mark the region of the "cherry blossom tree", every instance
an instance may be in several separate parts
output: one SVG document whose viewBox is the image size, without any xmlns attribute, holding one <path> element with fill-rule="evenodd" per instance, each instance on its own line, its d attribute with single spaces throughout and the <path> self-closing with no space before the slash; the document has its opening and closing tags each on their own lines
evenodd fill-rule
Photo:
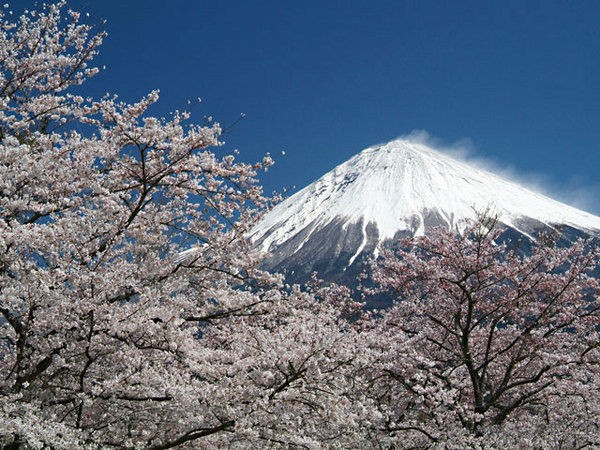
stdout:
<svg viewBox="0 0 600 450">
<path fill-rule="evenodd" d="M 110 95 L 98 100 L 82 95 L 85 81 L 99 72 L 92 64 L 105 35 L 80 22 L 80 15 L 61 2 L 28 12 L 12 21 L 7 9 L 0 10 L 0 448 L 322 448 L 397 448 L 434 446 L 539 447 L 599 446 L 600 401 L 598 280 L 586 275 L 598 266 L 599 250 L 589 241 L 561 247 L 541 240 L 526 257 L 505 247 L 493 222 L 480 222 L 460 237 L 439 230 L 430 236 L 402 242 L 395 251 L 384 251 L 374 270 L 374 280 L 396 293 L 398 300 L 390 310 L 366 313 L 347 288 L 332 285 L 286 286 L 281 276 L 260 270 L 261 257 L 245 236 L 272 200 L 264 196 L 256 176 L 273 163 L 268 157 L 255 164 L 241 163 L 221 149 L 219 124 L 196 126 L 187 112 L 176 112 L 167 119 L 150 115 L 158 91 L 130 105 Z"/>
<path fill-rule="evenodd" d="M 388 444 L 426 446 L 447 443 L 458 446 L 478 446 L 502 448 L 577 448 L 600 445 L 600 397 L 598 391 L 600 372 L 600 284 L 588 274 L 599 266 L 600 254 L 597 243 L 579 240 L 571 245 L 559 245 L 554 238 L 540 237 L 531 251 L 524 255 L 502 243 L 502 230 L 495 219 L 482 219 L 459 236 L 439 228 L 427 236 L 403 241 L 393 250 L 386 250 L 379 261 L 374 262 L 374 279 L 397 296 L 394 306 L 369 323 L 371 340 L 365 347 L 374 352 L 373 391 L 385 420 Z"/>
<path fill-rule="evenodd" d="M 219 155 L 219 125 L 195 126 L 186 112 L 176 112 L 168 119 L 155 118 L 147 112 L 158 99 L 157 91 L 131 105 L 109 96 L 96 100 L 79 95 L 85 80 L 99 72 L 91 64 L 105 36 L 80 21 L 80 17 L 62 2 L 26 13 L 13 22 L 5 9 L 0 15 L 0 445 L 6 448 L 130 448 L 298 446 L 314 447 L 328 441 L 353 446 L 365 441 L 365 407 L 352 392 L 357 335 L 333 302 L 316 302 L 311 295 L 282 286 L 280 278 L 259 270 L 260 256 L 244 237 L 269 200 L 263 196 L 255 175 L 273 162 L 267 157 L 257 164 L 238 163 L 232 155 Z"/>
</svg>

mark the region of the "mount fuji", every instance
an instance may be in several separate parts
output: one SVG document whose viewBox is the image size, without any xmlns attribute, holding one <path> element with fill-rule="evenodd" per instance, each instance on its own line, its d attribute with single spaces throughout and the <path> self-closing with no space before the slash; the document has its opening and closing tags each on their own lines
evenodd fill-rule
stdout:
<svg viewBox="0 0 600 450">
<path fill-rule="evenodd" d="M 385 144 L 367 148 L 273 208 L 251 232 L 249 238 L 261 249 L 270 254 L 265 263 L 268 269 L 283 272 L 291 282 L 305 281 L 314 270 L 325 280 L 353 284 L 361 271 L 366 257 L 377 255 L 380 247 L 400 237 L 424 235 L 431 227 L 441 226 L 460 232 L 483 212 L 490 212 L 509 230 L 513 238 L 532 240 L 542 230 L 550 228 L 561 231 L 568 238 L 579 236 L 600 236 L 600 218 L 530 190 L 492 173 L 455 159 L 424 144 L 404 139 L 398 139 Z"/>
</svg>

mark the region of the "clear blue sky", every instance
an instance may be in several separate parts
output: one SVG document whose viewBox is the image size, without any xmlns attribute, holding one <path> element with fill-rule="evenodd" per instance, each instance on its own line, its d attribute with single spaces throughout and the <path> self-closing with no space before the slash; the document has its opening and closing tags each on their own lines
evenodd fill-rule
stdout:
<svg viewBox="0 0 600 450">
<path fill-rule="evenodd" d="M 225 126 L 245 112 L 246 117 L 225 136 L 226 149 L 239 148 L 243 160 L 252 161 L 269 151 L 278 161 L 263 180 L 268 190 L 307 184 L 365 147 L 421 128 L 448 145 L 464 137 L 471 140 L 478 156 L 512 168 L 526 178 L 541 178 L 549 190 L 563 198 L 586 197 L 587 209 L 600 214 L 600 1 L 397 1 L 317 1 L 70 0 L 70 7 L 91 14 L 89 21 L 96 24 L 105 19 L 108 36 L 97 62 L 107 66 L 90 87 L 96 93 L 111 91 L 130 101 L 155 88 L 161 89 L 161 105 L 154 110 L 157 115 L 186 106 L 187 99 L 203 98 L 203 103 L 193 111 L 199 122 L 206 113 Z M 30 6 L 34 1 L 13 2 L 14 8 L 19 3 Z"/>
</svg>

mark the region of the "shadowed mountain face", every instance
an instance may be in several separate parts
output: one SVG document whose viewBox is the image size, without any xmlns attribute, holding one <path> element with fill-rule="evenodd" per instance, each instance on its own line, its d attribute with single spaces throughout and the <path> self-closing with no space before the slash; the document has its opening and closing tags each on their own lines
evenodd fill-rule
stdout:
<svg viewBox="0 0 600 450">
<path fill-rule="evenodd" d="M 252 230 L 250 237 L 258 247 L 271 254 L 264 264 L 268 269 L 285 273 L 289 282 L 304 282 L 314 272 L 327 281 L 333 281 L 353 287 L 357 285 L 356 278 L 362 271 L 368 258 L 378 255 L 378 247 L 389 245 L 399 238 L 426 234 L 429 229 L 440 226 L 460 232 L 483 212 L 493 213 L 507 229 L 505 236 L 508 241 L 527 247 L 538 233 L 545 230 L 562 231 L 566 242 L 582 236 L 600 236 L 600 218 L 529 190 L 491 173 L 453 159 L 424 145 L 404 140 L 397 140 L 384 145 L 368 148 L 278 205 Z"/>
<path fill-rule="evenodd" d="M 264 267 L 271 271 L 283 273 L 290 284 L 307 282 L 315 271 L 323 281 L 343 284 L 354 289 L 358 287 L 360 274 L 368 268 L 368 260 L 377 254 L 377 246 L 391 246 L 398 239 L 412 236 L 409 231 L 399 231 L 394 238 L 381 242 L 378 238 L 378 231 L 375 225 L 371 223 L 364 227 L 362 223 L 346 225 L 340 220 L 328 224 L 324 227 L 314 230 L 308 240 L 306 230 L 293 238 L 274 248 L 270 256 L 264 261 Z M 517 250 L 526 253 L 531 248 L 532 242 L 531 237 L 548 230 L 548 226 L 541 223 L 532 221 L 528 226 L 529 234 L 508 226 L 502 236 L 503 241 Z M 568 226 L 556 227 L 552 229 L 563 234 L 558 245 L 566 245 L 580 238 L 590 237 L 590 233 Z M 392 299 L 386 293 L 378 296 L 372 296 L 367 299 L 369 308 L 382 308 L 390 305 Z M 349 263 L 362 245 L 361 253 Z M 363 228 L 367 232 L 367 240 L 364 244 Z M 368 279 L 360 282 L 369 284 Z M 600 272 L 593 275 L 600 278 Z M 298 248 L 303 241 L 302 247 Z"/>
</svg>

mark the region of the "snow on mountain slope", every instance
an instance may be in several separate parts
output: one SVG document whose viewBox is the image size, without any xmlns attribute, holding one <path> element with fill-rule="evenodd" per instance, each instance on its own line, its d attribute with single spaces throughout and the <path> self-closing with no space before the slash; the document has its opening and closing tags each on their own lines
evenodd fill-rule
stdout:
<svg viewBox="0 0 600 450">
<path fill-rule="evenodd" d="M 368 148 L 273 208 L 251 232 L 250 238 L 264 250 L 273 252 L 285 246 L 285 255 L 275 259 L 278 263 L 298 252 L 318 235 L 327 235 L 321 238 L 322 245 L 334 245 L 326 241 L 334 239 L 337 254 L 345 253 L 347 267 L 368 247 L 376 252 L 378 243 L 394 237 L 399 232 L 421 235 L 432 225 L 443 225 L 459 231 L 479 213 L 489 210 L 498 216 L 502 223 L 526 235 L 530 229 L 525 224 L 551 225 L 564 225 L 592 234 L 600 233 L 600 218 L 527 189 L 494 174 L 454 159 L 425 145 L 400 139 L 385 144 Z M 348 245 L 345 241 L 351 238 L 354 244 Z M 313 242 L 309 247 L 317 249 Z"/>
</svg>

